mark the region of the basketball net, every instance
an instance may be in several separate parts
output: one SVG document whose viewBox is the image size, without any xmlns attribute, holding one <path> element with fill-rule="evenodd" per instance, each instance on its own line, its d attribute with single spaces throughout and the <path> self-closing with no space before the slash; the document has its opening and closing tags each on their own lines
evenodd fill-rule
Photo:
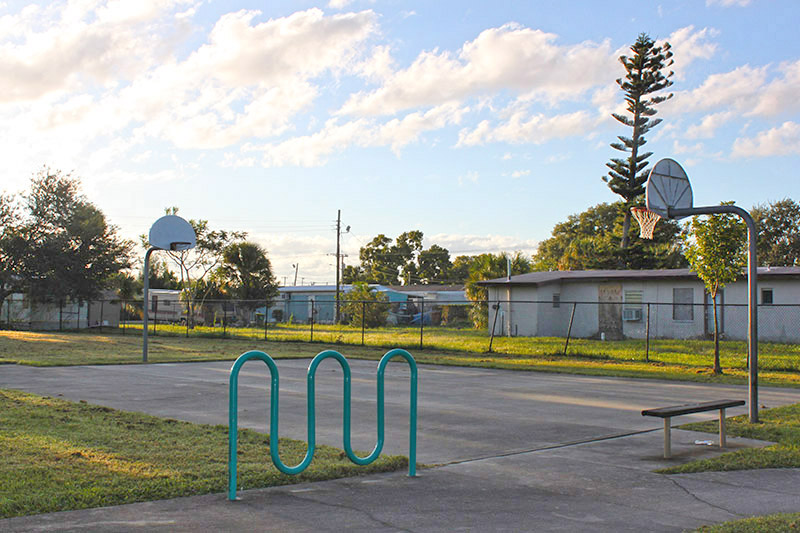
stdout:
<svg viewBox="0 0 800 533">
<path fill-rule="evenodd" d="M 640 226 L 640 238 L 653 239 L 653 234 L 655 226 L 661 216 L 643 207 L 631 207 L 631 212 L 638 222 Z"/>
</svg>

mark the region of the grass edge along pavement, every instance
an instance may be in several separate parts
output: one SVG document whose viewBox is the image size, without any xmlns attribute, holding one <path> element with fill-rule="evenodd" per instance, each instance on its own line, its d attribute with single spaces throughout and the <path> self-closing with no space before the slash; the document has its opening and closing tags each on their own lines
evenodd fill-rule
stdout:
<svg viewBox="0 0 800 533">
<path fill-rule="evenodd" d="M 760 411 L 760 424 L 751 424 L 746 415 L 727 418 L 727 435 L 770 441 L 777 443 L 763 448 L 748 448 L 722 454 L 714 458 L 699 460 L 676 466 L 658 470 L 659 473 L 670 474 L 772 468 L 800 468 L 800 403 Z M 699 528 L 697 532 L 710 533 L 788 532 L 800 530 L 800 513 L 758 516 Z M 718 430 L 718 421 L 707 421 L 682 425 L 681 429 L 714 433 Z"/>
<path fill-rule="evenodd" d="M 122 504 L 212 493 L 224 493 L 227 488 L 228 427 L 221 425 L 197 424 L 42 396 L 0 388 L 0 447 L 3 451 L 3 459 L 0 463 L 0 518 Z M 292 477 L 279 472 L 269 459 L 269 436 L 242 428 L 238 434 L 238 482 L 239 490 L 324 480 L 399 470 L 408 467 L 408 458 L 400 456 L 382 456 L 369 466 L 358 466 L 349 461 L 343 451 L 330 446 L 318 445 L 313 462 L 304 473 Z M 299 463 L 307 449 L 306 442 L 280 438 L 281 456 L 287 464 Z"/>
<path fill-rule="evenodd" d="M 464 346 L 451 346 L 444 340 L 438 348 L 429 346 L 422 350 L 398 338 L 398 345 L 391 346 L 380 343 L 366 345 L 299 341 L 266 341 L 258 338 L 234 337 L 230 338 L 166 335 L 150 336 L 149 363 L 233 360 L 240 354 L 252 349 L 264 350 L 276 359 L 289 358 L 311 358 L 328 347 L 343 352 L 348 358 L 376 360 L 385 352 L 383 348 L 404 347 L 412 352 L 417 363 L 635 378 L 678 380 L 732 384 L 747 384 L 747 373 L 740 360 L 746 352 L 742 343 L 732 342 L 723 345 L 723 375 L 717 376 L 710 371 L 712 357 L 704 352 L 714 344 L 710 341 L 661 341 L 663 353 L 652 354 L 650 363 L 643 361 L 641 341 L 597 341 L 578 339 L 571 341 L 569 355 L 563 356 L 563 339 L 547 338 L 519 338 L 501 339 L 510 346 L 499 345 L 494 353 L 468 352 Z M 141 336 L 134 334 L 83 332 L 36 332 L 0 330 L 0 363 L 12 363 L 36 366 L 58 366 L 100 364 L 132 364 L 141 362 Z M 759 362 L 759 380 L 762 385 L 800 387 L 800 345 L 763 344 Z"/>
<path fill-rule="evenodd" d="M 768 515 L 743 519 L 710 526 L 703 526 L 695 530 L 699 533 L 787 533 L 800 531 L 800 513 L 792 513 L 784 514 L 780 514 Z"/>
</svg>

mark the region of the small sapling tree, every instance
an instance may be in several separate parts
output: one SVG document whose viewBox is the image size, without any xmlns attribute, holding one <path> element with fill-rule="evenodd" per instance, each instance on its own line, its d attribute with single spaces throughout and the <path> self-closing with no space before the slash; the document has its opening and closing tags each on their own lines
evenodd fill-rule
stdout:
<svg viewBox="0 0 800 533">
<path fill-rule="evenodd" d="M 695 217 L 684 233 L 684 254 L 692 269 L 701 278 L 712 300 L 714 327 L 714 374 L 722 374 L 719 350 L 719 326 L 717 304 L 717 294 L 726 284 L 734 282 L 741 274 L 747 263 L 746 252 L 746 225 L 733 215 L 712 215 L 706 218 Z"/>
</svg>

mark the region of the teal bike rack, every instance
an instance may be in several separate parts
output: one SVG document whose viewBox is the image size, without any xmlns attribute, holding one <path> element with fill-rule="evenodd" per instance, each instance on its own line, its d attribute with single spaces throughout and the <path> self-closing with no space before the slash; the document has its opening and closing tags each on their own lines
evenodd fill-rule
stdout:
<svg viewBox="0 0 800 533">
<path fill-rule="evenodd" d="M 236 500 L 237 482 L 238 395 L 238 378 L 241 367 L 248 361 L 254 359 L 263 361 L 269 369 L 271 377 L 270 392 L 270 454 L 274 465 L 283 473 L 293 475 L 301 473 L 311 464 L 315 451 L 315 374 L 320 363 L 325 359 L 332 358 L 338 361 L 343 371 L 343 447 L 349 459 L 354 463 L 360 465 L 368 465 L 378 458 L 384 445 L 384 376 L 386 367 L 391 358 L 400 357 L 406 360 L 410 368 L 409 448 L 409 476 L 416 476 L 417 379 L 418 375 L 416 362 L 410 353 L 402 349 L 394 349 L 384 354 L 378 365 L 377 376 L 377 442 L 371 453 L 363 458 L 356 455 L 351 448 L 351 372 L 349 364 L 343 355 L 333 350 L 325 350 L 316 355 L 309 365 L 307 373 L 307 425 L 308 447 L 304 458 L 297 466 L 286 466 L 279 457 L 279 372 L 274 360 L 263 351 L 250 351 L 239 356 L 231 368 L 229 382 L 229 443 L 228 466 L 228 500 Z"/>
</svg>

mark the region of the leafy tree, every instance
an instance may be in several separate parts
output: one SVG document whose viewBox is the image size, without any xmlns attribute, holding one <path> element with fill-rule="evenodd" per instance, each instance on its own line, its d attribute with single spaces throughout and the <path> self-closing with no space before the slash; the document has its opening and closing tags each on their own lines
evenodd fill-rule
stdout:
<svg viewBox="0 0 800 533">
<path fill-rule="evenodd" d="M 475 261 L 477 256 L 471 256 L 463 255 L 461 256 L 457 256 L 453 261 L 448 274 L 448 282 L 455 284 L 465 284 L 469 278 L 469 273 L 472 266 Z"/>
<path fill-rule="evenodd" d="M 800 266 L 800 204 L 788 198 L 779 201 L 764 205 L 759 205 L 752 209 L 751 213 L 756 223 L 758 230 L 757 252 L 760 265 L 781 266 Z"/>
<path fill-rule="evenodd" d="M 177 290 L 182 288 L 181 282 L 177 277 L 175 273 L 170 270 L 165 259 L 159 259 L 152 256 L 149 267 L 149 287 L 153 289 L 168 289 Z M 144 277 L 143 276 L 139 275 L 139 282 L 141 286 Z"/>
<path fill-rule="evenodd" d="M 342 283 L 346 284 L 350 284 L 355 283 L 361 281 L 366 281 L 366 275 L 362 267 L 357 265 L 345 265 L 342 270 Z"/>
<path fill-rule="evenodd" d="M 108 225 L 102 212 L 79 193 L 80 181 L 76 178 L 45 168 L 32 179 L 29 193 L 24 196 L 29 214 L 26 224 L 30 254 L 26 264 L 27 275 L 31 281 L 31 292 L 38 300 L 56 300 L 68 297 L 78 300 L 86 300 L 97 296 L 101 290 L 110 286 L 112 276 L 130 266 L 129 255 L 133 244 L 117 237 L 115 227 Z"/>
<path fill-rule="evenodd" d="M 716 296 L 719 290 L 724 288 L 726 284 L 734 282 L 741 274 L 747 263 L 746 252 L 746 225 L 733 215 L 713 215 L 706 218 L 695 217 L 684 235 L 684 253 L 692 268 L 703 281 L 713 301 L 714 331 L 715 349 L 713 370 L 715 374 L 722 374 L 719 352 L 719 332 Z"/>
<path fill-rule="evenodd" d="M 277 282 L 273 273 L 270 261 L 265 250 L 256 243 L 248 242 L 237 242 L 226 247 L 223 253 L 223 261 L 216 274 L 219 279 L 223 280 L 229 289 L 229 293 L 241 301 L 243 307 L 250 310 L 264 304 L 265 300 L 270 299 L 278 294 Z"/>
<path fill-rule="evenodd" d="M 346 322 L 354 326 L 361 326 L 363 320 L 365 327 L 373 327 L 382 326 L 386 324 L 389 306 L 383 303 L 387 301 L 385 293 L 376 291 L 364 282 L 356 282 L 349 293 L 345 297 L 342 309 Z"/>
<path fill-rule="evenodd" d="M 419 254 L 418 260 L 419 264 L 418 272 L 420 281 L 425 284 L 444 284 L 449 282 L 450 272 L 452 265 L 449 251 L 439 245 L 433 244 L 426 250 L 422 250 Z"/>
<path fill-rule="evenodd" d="M 395 285 L 399 283 L 414 284 L 420 281 L 418 258 L 423 249 L 422 241 L 423 235 L 422 231 L 416 230 L 402 233 L 394 241 L 383 234 L 379 234 L 366 245 L 360 249 L 359 258 L 361 263 L 359 269 L 345 269 L 344 275 L 345 283 L 357 280 L 386 285 Z"/>
<path fill-rule="evenodd" d="M 359 256 L 361 263 L 360 267 L 363 272 L 364 281 L 388 285 L 396 284 L 398 280 L 398 269 L 401 262 L 398 257 L 394 253 L 391 239 L 383 234 L 379 234 L 374 238 L 365 246 L 360 249 Z"/>
<path fill-rule="evenodd" d="M 0 193 L 0 306 L 10 294 L 22 291 L 25 284 L 26 259 L 28 254 L 28 242 L 27 229 L 20 221 L 19 206 L 16 197 Z"/>
<path fill-rule="evenodd" d="M 486 328 L 488 323 L 488 306 L 487 302 L 488 292 L 485 287 L 478 285 L 478 282 L 507 276 L 509 259 L 511 264 L 511 275 L 523 274 L 531 271 L 531 262 L 520 252 L 509 254 L 504 252 L 496 255 L 489 253 L 476 256 L 470 269 L 470 274 L 465 289 L 467 297 L 473 302 L 469 314 L 475 328 Z"/>
<path fill-rule="evenodd" d="M 655 228 L 653 241 L 638 238 L 638 228 L 628 227 L 630 246 L 625 250 L 619 246 L 624 226 L 621 215 L 623 211 L 629 212 L 626 203 L 619 201 L 614 203 L 601 203 L 575 215 L 570 215 L 566 221 L 556 224 L 549 239 L 542 241 L 533 257 L 533 269 L 539 271 L 555 270 L 646 269 L 680 268 L 688 265 L 680 250 L 680 225 L 671 220 L 660 220 Z"/>
<path fill-rule="evenodd" d="M 620 56 L 619 60 L 626 70 L 626 77 L 615 80 L 625 95 L 626 109 L 629 116 L 615 113 L 611 115 L 620 123 L 633 129 L 630 137 L 618 136 L 619 141 L 610 145 L 613 149 L 629 154 L 626 158 L 613 158 L 606 164 L 610 171 L 602 178 L 613 192 L 624 199 L 625 207 L 621 247 L 627 250 L 629 243 L 629 230 L 631 218 L 630 208 L 635 200 L 644 193 L 644 185 L 647 179 L 647 160 L 653 152 L 640 153 L 638 149 L 646 143 L 645 135 L 662 121 L 659 119 L 650 119 L 657 113 L 654 106 L 672 97 L 671 93 L 666 96 L 649 96 L 672 85 L 671 78 L 673 71 L 665 75 L 661 72 L 673 64 L 669 42 L 659 46 L 646 34 L 642 33 L 631 48 L 632 56 Z"/>
</svg>

